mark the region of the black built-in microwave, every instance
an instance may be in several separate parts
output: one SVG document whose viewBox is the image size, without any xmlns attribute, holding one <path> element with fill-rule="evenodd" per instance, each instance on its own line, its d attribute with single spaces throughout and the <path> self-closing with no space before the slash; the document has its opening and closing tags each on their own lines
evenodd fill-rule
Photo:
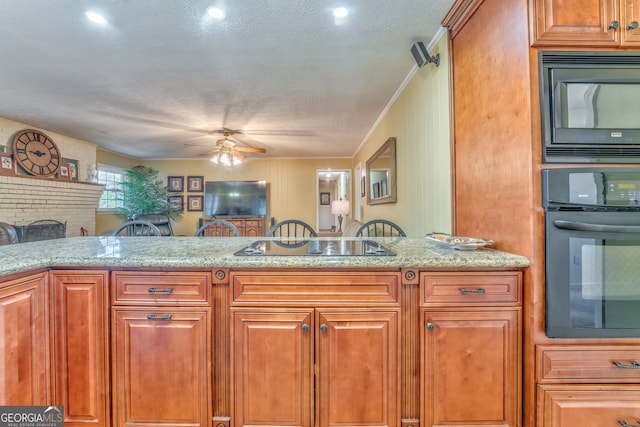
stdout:
<svg viewBox="0 0 640 427">
<path fill-rule="evenodd" d="M 541 51 L 539 57 L 541 118 L 542 122 L 543 157 L 544 163 L 640 163 L 640 52 L 577 52 Z"/>
</svg>

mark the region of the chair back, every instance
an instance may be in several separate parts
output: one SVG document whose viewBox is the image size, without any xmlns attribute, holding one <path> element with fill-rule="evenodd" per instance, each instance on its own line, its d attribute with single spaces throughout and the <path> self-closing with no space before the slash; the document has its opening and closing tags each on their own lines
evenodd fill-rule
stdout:
<svg viewBox="0 0 640 427">
<path fill-rule="evenodd" d="M 24 227 L 22 231 L 22 242 L 28 242 L 39 241 L 66 237 L 66 222 L 62 222 L 54 220 L 39 220 L 31 223 Z"/>
<path fill-rule="evenodd" d="M 0 222 L 0 245 L 14 244 L 19 242 L 18 235 L 14 226 L 8 223 Z"/>
<path fill-rule="evenodd" d="M 214 237 L 231 237 L 240 236 L 240 232 L 234 224 L 228 221 L 220 219 L 216 219 L 211 221 L 206 222 L 195 232 L 194 236 L 198 236 L 205 237 L 203 236 Z"/>
<path fill-rule="evenodd" d="M 396 224 L 390 221 L 380 219 L 376 219 L 365 223 L 360 227 L 356 233 L 355 237 L 406 237 L 406 233 Z"/>
<path fill-rule="evenodd" d="M 134 220 L 123 223 L 114 231 L 113 236 L 162 236 L 160 229 L 150 222 L 141 220 Z"/>
<path fill-rule="evenodd" d="M 292 219 L 282 221 L 274 225 L 269 231 L 267 235 L 269 237 L 290 237 L 295 238 L 314 237 L 318 236 L 316 232 L 311 226 L 304 222 L 299 220 Z"/>
<path fill-rule="evenodd" d="M 173 234 L 170 218 L 164 214 L 153 213 L 151 214 L 134 214 L 131 219 L 134 220 L 140 220 L 147 221 L 155 225 L 160 231 L 162 236 L 172 236 Z"/>
</svg>

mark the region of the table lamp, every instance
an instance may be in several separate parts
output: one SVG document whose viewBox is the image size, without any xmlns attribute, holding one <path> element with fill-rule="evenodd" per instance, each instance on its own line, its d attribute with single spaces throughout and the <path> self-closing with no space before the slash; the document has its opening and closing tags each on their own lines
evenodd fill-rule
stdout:
<svg viewBox="0 0 640 427">
<path fill-rule="evenodd" d="M 342 232 L 341 228 L 343 217 L 343 215 L 346 215 L 350 213 L 350 203 L 348 200 L 344 200 L 340 199 L 341 200 L 334 200 L 331 204 L 331 214 L 338 215 L 338 219 L 339 227 L 338 232 Z"/>
</svg>

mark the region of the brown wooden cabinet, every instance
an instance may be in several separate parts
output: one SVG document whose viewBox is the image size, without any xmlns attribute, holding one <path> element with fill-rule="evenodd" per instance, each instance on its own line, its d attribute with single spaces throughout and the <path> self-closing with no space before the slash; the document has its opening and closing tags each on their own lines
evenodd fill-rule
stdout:
<svg viewBox="0 0 640 427">
<path fill-rule="evenodd" d="M 260 217 L 221 217 L 218 219 L 223 219 L 230 222 L 235 225 L 239 232 L 240 236 L 251 237 L 257 237 L 265 235 L 264 224 L 264 218 Z M 202 219 L 203 223 L 217 219 L 215 217 Z"/>
<path fill-rule="evenodd" d="M 263 425 L 330 426 L 349 425 L 396 426 L 398 387 L 398 312 L 366 309 L 258 309 L 234 309 L 234 349 L 235 371 L 234 380 L 236 392 L 235 426 Z M 317 422 L 313 409 L 317 408 Z"/>
<path fill-rule="evenodd" d="M 422 418 L 426 427 L 441 425 L 456 426 L 474 425 L 481 426 L 518 426 L 520 418 L 521 376 L 521 277 L 519 272 L 501 273 L 422 273 L 422 367 L 422 377 L 421 386 L 423 398 Z"/>
<path fill-rule="evenodd" d="M 47 286 L 47 274 L 38 274 L 3 283 L 0 287 L 0 348 L 1 359 L 0 374 L 0 405 L 18 406 L 47 405 L 51 400 L 49 375 L 47 327 L 48 323 Z"/>
<path fill-rule="evenodd" d="M 563 427 L 606 426 L 618 427 L 637 426 L 640 418 L 640 388 L 636 385 L 538 385 L 538 406 L 540 413 L 537 424 L 540 427 Z"/>
<path fill-rule="evenodd" d="M 310 273 L 290 272 L 232 273 L 230 281 L 235 292 L 232 307 L 232 380 L 234 392 L 233 424 L 237 427 L 283 425 L 306 427 L 324 427 L 350 425 L 398 427 L 400 386 L 399 351 L 400 347 L 399 316 L 400 311 L 396 300 L 399 278 L 397 273 L 323 273 L 323 277 Z M 291 299 L 298 292 L 297 301 Z"/>
<path fill-rule="evenodd" d="M 540 345 L 536 347 L 537 383 L 537 406 L 541 415 L 537 420 L 537 427 L 569 427 L 581 425 L 605 426 L 607 425 L 618 426 L 625 422 L 629 425 L 636 425 L 640 419 L 640 370 L 637 365 L 640 361 L 640 351 L 637 346 L 625 345 Z"/>
<path fill-rule="evenodd" d="M 533 46 L 613 47 L 640 47 L 640 0 L 575 0 L 570 2 L 561 0 L 532 0 L 532 13 Z"/>
<path fill-rule="evenodd" d="M 112 273 L 112 326 L 113 426 L 188 426 L 209 427 L 211 418 L 211 319 L 210 296 L 211 278 L 209 272 L 145 272 L 117 271 Z"/>
<path fill-rule="evenodd" d="M 108 273 L 104 271 L 76 271 L 56 270 L 51 273 L 52 299 L 51 309 L 52 315 L 53 343 L 52 347 L 55 397 L 54 404 L 64 406 L 65 426 L 109 426 L 110 408 L 108 375 L 108 327 L 109 323 L 108 296 Z"/>
</svg>

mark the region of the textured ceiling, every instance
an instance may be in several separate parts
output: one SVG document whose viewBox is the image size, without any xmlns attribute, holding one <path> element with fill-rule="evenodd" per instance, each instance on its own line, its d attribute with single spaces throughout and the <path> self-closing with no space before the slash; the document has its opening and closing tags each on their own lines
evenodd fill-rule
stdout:
<svg viewBox="0 0 640 427">
<path fill-rule="evenodd" d="M 217 1 L 192 0 L 4 0 L 0 4 L 0 116 L 96 144 L 113 151 L 141 158 L 194 158 L 211 148 L 224 128 L 242 132 L 235 136 L 238 144 L 267 149 L 267 153 L 248 155 L 272 157 L 307 157 L 352 156 L 400 86 L 416 65 L 409 48 L 417 41 L 430 42 L 441 27 L 440 22 L 454 0 L 229 0 L 219 4 L 227 13 L 223 22 L 204 18 L 207 7 Z M 83 14 L 88 10 L 101 11 L 110 23 L 102 27 L 87 20 Z M 335 6 L 346 6 L 351 13 L 340 23 L 330 13 Z"/>
</svg>

